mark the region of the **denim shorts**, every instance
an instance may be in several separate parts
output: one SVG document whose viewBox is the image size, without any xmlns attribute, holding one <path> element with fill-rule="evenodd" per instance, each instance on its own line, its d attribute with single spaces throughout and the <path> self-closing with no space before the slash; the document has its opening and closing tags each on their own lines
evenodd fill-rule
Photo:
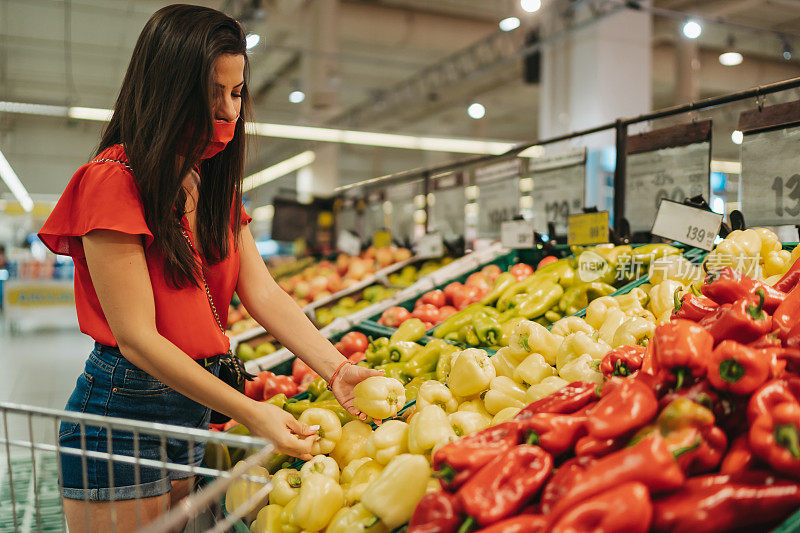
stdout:
<svg viewBox="0 0 800 533">
<path fill-rule="evenodd" d="M 67 403 L 66 410 L 115 417 L 204 429 L 208 428 L 211 410 L 177 392 L 128 361 L 117 348 L 96 343 Z M 172 489 L 171 481 L 189 478 L 191 474 L 115 461 L 111 468 L 107 459 L 85 458 L 86 473 L 82 456 L 62 452 L 60 456 L 62 491 L 64 498 L 103 501 L 153 497 L 167 493 Z M 195 443 L 190 449 L 188 441 L 172 438 L 165 439 L 163 453 L 161 437 L 140 432 L 137 440 L 132 432 L 112 429 L 110 443 L 112 453 L 133 457 L 135 451 L 142 458 L 186 465 L 200 465 L 205 451 L 205 443 Z M 106 428 L 86 425 L 83 438 L 80 424 L 66 420 L 61 422 L 58 438 L 60 447 L 79 448 L 104 453 L 108 453 L 109 441 Z M 216 376 L 219 370 L 218 358 L 213 358 L 213 363 L 205 367 Z"/>
</svg>

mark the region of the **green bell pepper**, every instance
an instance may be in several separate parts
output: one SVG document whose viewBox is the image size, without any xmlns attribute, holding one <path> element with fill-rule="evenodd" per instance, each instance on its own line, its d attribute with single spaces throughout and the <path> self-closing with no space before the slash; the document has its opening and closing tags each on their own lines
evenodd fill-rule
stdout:
<svg viewBox="0 0 800 533">
<path fill-rule="evenodd" d="M 385 377 L 393 378 L 398 380 L 405 385 L 410 379 L 405 373 L 407 366 L 407 362 L 392 362 L 376 367 L 376 369 L 385 371 L 384 372 Z"/>
<path fill-rule="evenodd" d="M 519 306 L 518 311 L 520 315 L 529 320 L 537 318 L 543 315 L 554 306 L 558 304 L 560 299 L 564 293 L 563 287 L 557 283 L 550 282 L 545 284 L 538 286 L 534 292 L 530 293 L 528 299 Z"/>
<path fill-rule="evenodd" d="M 476 303 L 468 306 L 450 317 L 435 328 L 433 334 L 434 338 L 450 338 L 447 336 L 453 333 L 457 333 L 460 329 L 463 326 L 471 323 L 474 313 L 484 308 L 481 304 Z"/>
<path fill-rule="evenodd" d="M 550 310 L 549 310 L 544 314 L 544 318 L 549 321 L 549 322 L 554 323 L 564 317 L 563 316 L 563 315 L 557 311 L 556 311 L 552 309 Z"/>
<path fill-rule="evenodd" d="M 343 426 L 351 421 L 356 420 L 356 418 L 346 411 L 344 407 L 335 399 L 326 400 L 311 402 L 310 407 L 321 408 L 332 411 L 339 419 L 342 425 Z"/>
<path fill-rule="evenodd" d="M 558 310 L 564 315 L 571 315 L 588 306 L 589 302 L 597 298 L 611 294 L 615 289 L 612 285 L 598 281 L 595 281 L 578 284 L 565 291 L 558 302 Z"/>
<path fill-rule="evenodd" d="M 499 323 L 495 318 L 481 314 L 476 314 L 473 320 L 473 327 L 477 337 L 480 342 L 485 345 L 494 345 L 498 343 L 502 336 L 503 332 Z"/>
<path fill-rule="evenodd" d="M 426 329 L 422 320 L 414 317 L 403 322 L 391 336 L 389 340 L 391 344 L 396 344 L 397 342 L 406 341 L 414 342 L 422 338 L 425 334 Z"/>
<path fill-rule="evenodd" d="M 481 345 L 481 342 L 477 335 L 474 328 L 470 323 L 461 327 L 459 331 L 460 338 L 463 338 L 463 342 L 471 346 L 476 347 Z"/>
<path fill-rule="evenodd" d="M 457 348 L 440 339 L 435 339 L 427 343 L 423 348 L 416 352 L 406 365 L 405 375 L 415 378 L 423 374 L 434 371 L 441 355 L 444 350 L 448 350 L 455 351 Z"/>
<path fill-rule="evenodd" d="M 277 454 L 273 453 L 268 458 L 266 467 L 270 474 L 273 474 L 279 470 L 290 467 L 294 460 L 294 458 L 284 454 Z"/>
<path fill-rule="evenodd" d="M 420 388 L 424 382 L 435 378 L 435 374 L 431 373 L 426 373 L 413 379 L 407 384 L 405 386 L 405 394 L 406 402 L 416 399 Z"/>
<path fill-rule="evenodd" d="M 336 399 L 332 391 L 328 390 L 327 391 L 327 386 L 326 389 L 318 396 L 312 401 L 314 402 L 318 402 L 332 399 Z"/>
<path fill-rule="evenodd" d="M 274 405 L 283 409 L 284 406 L 287 400 L 287 396 L 282 393 L 281 394 L 277 394 L 273 396 L 264 403 L 266 403 Z"/>
<path fill-rule="evenodd" d="M 397 341 L 391 343 L 388 348 L 389 358 L 390 362 L 408 362 L 418 351 L 422 349 L 422 346 L 412 341 Z"/>
<path fill-rule="evenodd" d="M 284 404 L 284 409 L 291 414 L 296 418 L 297 418 L 306 410 L 311 407 L 311 402 L 309 399 L 299 400 L 293 400 L 291 399 Z"/>
<path fill-rule="evenodd" d="M 371 341 L 365 354 L 365 358 L 366 362 L 373 367 L 389 362 L 389 356 L 388 347 L 390 342 L 387 337 L 380 337 Z"/>
<path fill-rule="evenodd" d="M 307 389 L 311 400 L 313 401 L 319 398 L 323 393 L 327 391 L 327 382 L 323 378 L 319 377 L 310 383 Z"/>
<path fill-rule="evenodd" d="M 505 291 L 507 289 L 516 282 L 516 278 L 510 272 L 503 272 L 495 280 L 494 285 L 489 294 L 479 302 L 483 305 L 491 305 L 495 303 Z"/>
</svg>

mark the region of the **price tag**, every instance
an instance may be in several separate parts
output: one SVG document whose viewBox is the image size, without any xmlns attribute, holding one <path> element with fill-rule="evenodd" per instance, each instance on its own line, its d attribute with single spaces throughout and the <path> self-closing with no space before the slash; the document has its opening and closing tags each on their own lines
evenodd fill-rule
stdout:
<svg viewBox="0 0 800 533">
<path fill-rule="evenodd" d="M 504 247 L 520 249 L 535 247 L 534 234 L 534 222 L 530 220 L 515 220 L 503 222 L 501 228 L 501 241 Z"/>
<path fill-rule="evenodd" d="M 796 149 L 800 140 L 800 127 L 788 128 L 752 134 L 746 134 L 742 145 L 740 187 L 741 209 L 749 226 L 797 224 L 800 213 L 800 155 Z"/>
<path fill-rule="evenodd" d="M 424 259 L 433 258 L 438 258 L 444 256 L 444 245 L 442 235 L 437 232 L 424 235 L 419 240 L 416 247 L 417 249 L 417 256 Z"/>
<path fill-rule="evenodd" d="M 355 256 L 359 255 L 361 251 L 361 243 L 359 238 L 349 231 L 345 230 L 341 230 L 338 234 L 337 239 L 337 248 L 344 253 L 348 255 Z"/>
<path fill-rule="evenodd" d="M 600 244 L 608 242 L 609 228 L 609 214 L 607 210 L 597 212 L 573 215 L 570 215 L 568 223 L 568 245 L 581 245 Z"/>
<path fill-rule="evenodd" d="M 566 151 L 543 158 L 531 159 L 529 168 L 533 181 L 531 194 L 534 204 L 534 220 L 536 229 L 542 233 L 548 233 L 548 222 L 553 222 L 557 235 L 564 235 L 567 231 L 567 225 L 570 214 L 580 213 L 584 205 L 585 200 L 586 170 L 586 149 Z"/>
<path fill-rule="evenodd" d="M 651 234 L 670 239 L 706 250 L 712 250 L 724 215 L 707 211 L 668 200 L 661 200 Z"/>
</svg>

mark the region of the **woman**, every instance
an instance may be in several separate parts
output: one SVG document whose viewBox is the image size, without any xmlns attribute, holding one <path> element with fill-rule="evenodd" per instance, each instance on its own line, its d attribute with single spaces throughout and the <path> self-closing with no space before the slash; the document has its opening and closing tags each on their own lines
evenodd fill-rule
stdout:
<svg viewBox="0 0 800 533">
<path fill-rule="evenodd" d="M 251 400 L 216 378 L 219 355 L 228 352 L 230 342 L 221 330 L 234 289 L 254 318 L 330 383 L 336 399 L 355 416 L 366 418 L 353 407 L 353 385 L 378 372 L 351 365 L 316 329 L 287 294 L 271 278 L 255 246 L 241 202 L 245 121 L 250 106 L 246 85 L 247 61 L 244 32 L 236 21 L 217 11 L 197 6 L 173 5 L 157 11 L 145 26 L 137 42 L 111 120 L 104 133 L 95 159 L 77 170 L 39 236 L 53 252 L 69 255 L 75 259 L 76 306 L 81 330 L 97 341 L 66 407 L 74 411 L 207 428 L 211 408 L 244 423 L 254 435 L 272 440 L 278 451 L 308 460 L 317 428 L 304 426 L 280 408 Z M 193 481 L 188 474 L 116 464 L 110 473 L 105 460 L 88 460 L 85 481 L 80 457 L 62 453 L 64 507 L 70 531 L 107 531 L 113 510 L 118 532 L 152 520 L 164 507 L 187 493 Z M 105 452 L 110 441 L 115 453 L 133 455 L 135 444 L 140 457 L 160 459 L 160 441 L 142 435 L 136 444 L 132 434 L 88 427 L 83 438 L 78 424 L 62 423 L 59 436 L 61 447 L 80 447 Z M 196 465 L 203 457 L 204 446 L 188 447 L 186 441 L 167 441 L 168 461 Z"/>
</svg>

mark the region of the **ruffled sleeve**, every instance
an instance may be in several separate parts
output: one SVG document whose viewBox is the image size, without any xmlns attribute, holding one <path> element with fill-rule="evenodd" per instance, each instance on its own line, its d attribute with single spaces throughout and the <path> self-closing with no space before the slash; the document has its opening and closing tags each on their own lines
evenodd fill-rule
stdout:
<svg viewBox="0 0 800 533">
<path fill-rule="evenodd" d="M 242 226 L 247 225 L 252 221 L 252 217 L 251 217 L 247 214 L 243 205 L 241 205 L 240 214 L 241 220 L 241 224 Z"/>
<path fill-rule="evenodd" d="M 43 243 L 54 253 L 79 258 L 85 257 L 80 237 L 96 229 L 112 230 L 143 237 L 145 248 L 153 242 L 153 236 L 145 221 L 144 212 L 137 186 L 133 177 L 121 164 L 112 162 L 86 164 L 77 171 L 70 181 L 54 209 L 38 234 Z"/>
</svg>

